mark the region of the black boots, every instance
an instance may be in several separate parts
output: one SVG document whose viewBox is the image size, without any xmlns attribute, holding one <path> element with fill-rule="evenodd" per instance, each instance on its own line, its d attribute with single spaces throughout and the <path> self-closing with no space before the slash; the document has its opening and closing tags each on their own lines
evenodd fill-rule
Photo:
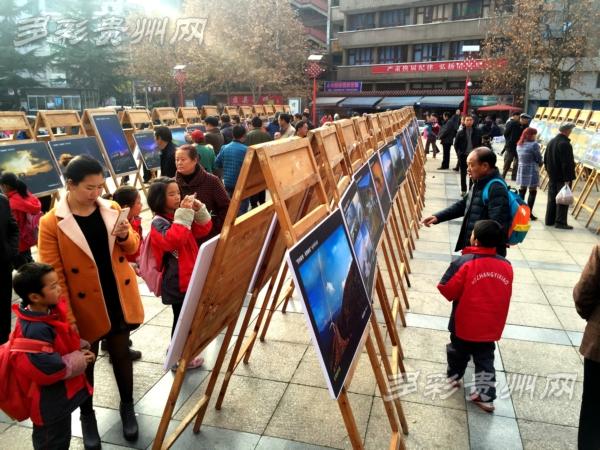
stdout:
<svg viewBox="0 0 600 450">
<path fill-rule="evenodd" d="M 135 441 L 138 437 L 138 427 L 137 420 L 135 414 L 133 403 L 127 403 L 121 402 L 119 407 L 123 428 L 123 434 L 124 438 L 128 441 Z"/>
<path fill-rule="evenodd" d="M 97 426 L 97 422 L 96 419 L 95 414 L 92 410 L 92 413 L 88 414 L 81 413 L 80 417 L 82 429 L 83 440 L 84 448 L 87 450 L 101 450 L 101 442 Z"/>
<path fill-rule="evenodd" d="M 537 217 L 533 215 L 533 208 L 535 201 L 537 193 L 537 190 L 531 190 L 530 188 L 527 203 L 530 209 L 530 217 L 533 221 L 537 220 Z"/>
</svg>

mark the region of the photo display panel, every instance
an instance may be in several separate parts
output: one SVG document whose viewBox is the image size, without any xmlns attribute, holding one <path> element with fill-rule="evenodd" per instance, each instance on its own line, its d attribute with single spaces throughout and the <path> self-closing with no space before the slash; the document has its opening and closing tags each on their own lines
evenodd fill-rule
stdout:
<svg viewBox="0 0 600 450">
<path fill-rule="evenodd" d="M 386 185 L 391 199 L 395 198 L 398 187 L 397 179 L 395 174 L 394 159 L 398 158 L 395 140 L 381 149 L 379 153 L 381 164 L 383 171 Z"/>
<path fill-rule="evenodd" d="M 407 168 L 409 164 L 408 159 L 408 155 L 402 134 L 397 134 L 394 142 L 390 144 L 390 151 L 392 156 L 392 160 L 394 164 L 394 171 L 396 182 L 399 187 L 406 177 Z"/>
<path fill-rule="evenodd" d="M 356 182 L 358 194 L 363 207 L 370 222 L 369 229 L 374 246 L 376 247 L 382 234 L 384 225 L 384 218 L 379 201 L 375 185 L 373 181 L 368 161 L 353 175 Z"/>
<path fill-rule="evenodd" d="M 54 192 L 63 187 L 60 172 L 46 142 L 33 142 L 13 145 L 0 146 L 0 172 L 12 172 L 27 185 L 28 190 L 35 195 L 42 195 Z"/>
<path fill-rule="evenodd" d="M 413 149 L 417 147 L 418 142 L 419 138 L 419 134 L 418 123 L 416 118 L 414 118 L 409 122 L 410 132 L 409 136 L 411 139 Z M 412 157 L 411 155 L 411 159 L 412 161 Z"/>
<path fill-rule="evenodd" d="M 361 201 L 358 191 L 356 181 L 353 181 L 346 190 L 339 203 L 339 208 L 342 212 L 347 231 L 353 247 L 356 259 L 368 297 L 372 298 L 376 269 L 377 257 L 376 244 L 373 239 L 371 233 L 371 220 Z"/>
<path fill-rule="evenodd" d="M 387 219 L 391 206 L 391 199 L 387 189 L 385 178 L 382 166 L 377 151 L 369 158 L 368 163 L 370 168 L 373 181 L 382 211 L 383 217 Z"/>
<path fill-rule="evenodd" d="M 133 136 L 142 157 L 143 162 L 148 170 L 159 169 L 160 167 L 160 151 L 156 143 L 153 131 L 143 131 L 134 133 Z"/>
<path fill-rule="evenodd" d="M 86 155 L 96 160 L 102 165 L 104 177 L 107 178 L 111 176 L 106 164 L 106 161 L 98 144 L 96 137 L 82 137 L 84 138 L 63 139 L 56 141 L 50 141 L 49 144 L 52 152 L 57 162 L 59 168 L 64 175 L 67 166 L 61 164 L 61 160 L 82 155 Z"/>
<path fill-rule="evenodd" d="M 171 128 L 172 137 L 172 141 L 175 146 L 178 147 L 183 145 L 187 143 L 185 139 L 186 131 L 186 129 L 182 127 L 179 127 L 175 128 Z"/>
<path fill-rule="evenodd" d="M 408 166 L 413 159 L 413 157 L 417 143 L 412 141 L 410 137 L 408 128 L 405 128 L 402 133 L 402 138 L 404 141 L 404 148 L 406 151 L 406 163 Z"/>
<path fill-rule="evenodd" d="M 130 174 L 137 171 L 137 167 L 133 155 L 130 150 L 123 130 L 116 114 L 107 114 L 105 115 L 92 115 L 91 119 L 97 132 L 97 135 L 104 148 L 108 161 L 114 174 L 118 176 Z"/>
<path fill-rule="evenodd" d="M 372 310 L 371 303 L 367 297 L 343 222 L 341 211 L 338 209 L 319 224 L 288 252 L 288 263 L 296 284 L 302 296 L 302 305 L 317 353 L 331 396 L 337 399 L 343 386 L 354 359 L 360 355 L 362 337 L 367 329 Z"/>
<path fill-rule="evenodd" d="M 588 141 L 587 149 L 583 157 L 583 163 L 591 166 L 596 168 L 600 168 L 600 134 L 594 133 L 590 130 L 584 130 L 590 133 L 591 135 Z"/>
</svg>

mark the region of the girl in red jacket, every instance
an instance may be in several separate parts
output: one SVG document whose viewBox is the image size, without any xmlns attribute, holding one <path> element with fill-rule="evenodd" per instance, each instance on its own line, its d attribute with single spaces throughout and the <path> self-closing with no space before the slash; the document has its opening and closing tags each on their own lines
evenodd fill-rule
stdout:
<svg viewBox="0 0 600 450">
<path fill-rule="evenodd" d="M 37 235 L 34 229 L 34 222 L 38 221 L 41 214 L 41 204 L 38 198 L 29 192 L 27 186 L 14 173 L 6 172 L 0 176 L 0 187 L 9 199 L 10 207 L 19 229 L 19 255 L 13 261 L 13 265 L 15 269 L 19 269 L 23 264 L 34 261 L 31 254 L 31 247 L 37 244 Z M 37 217 L 28 217 L 28 215 Z"/>
<path fill-rule="evenodd" d="M 205 236 L 211 231 L 212 225 L 210 215 L 205 206 L 192 195 L 185 196 L 182 201 L 179 189 L 175 179 L 167 177 L 159 177 L 151 183 L 147 196 L 148 204 L 154 215 L 149 235 L 150 243 L 155 259 L 162 267 L 162 276 L 161 295 L 163 304 L 171 305 L 173 310 L 173 322 L 171 335 L 173 335 L 181 310 L 199 249 L 196 240 Z M 194 368 L 202 365 L 203 359 L 198 355 L 187 367 Z"/>
</svg>

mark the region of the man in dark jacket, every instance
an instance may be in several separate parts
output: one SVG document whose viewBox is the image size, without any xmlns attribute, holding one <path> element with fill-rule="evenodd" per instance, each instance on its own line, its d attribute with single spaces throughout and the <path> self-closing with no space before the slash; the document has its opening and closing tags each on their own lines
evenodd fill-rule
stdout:
<svg viewBox="0 0 600 450">
<path fill-rule="evenodd" d="M 459 126 L 460 117 L 456 115 L 449 119 L 449 115 L 446 111 L 443 115 L 444 123 L 438 137 L 443 147 L 443 157 L 441 165 L 437 170 L 444 170 L 449 169 L 450 153 L 451 148 Z"/>
<path fill-rule="evenodd" d="M 521 114 L 518 120 L 516 120 L 516 114 L 513 114 L 511 120 L 507 123 L 504 134 L 505 139 L 504 158 L 503 178 L 505 178 L 512 164 L 511 180 L 516 181 L 516 179 L 518 168 L 518 159 L 516 147 L 519 140 L 524 129 L 528 127 L 531 117 L 527 114 Z"/>
<path fill-rule="evenodd" d="M 512 220 L 509 208 L 508 192 L 504 184 L 496 182 L 492 183 L 489 188 L 487 204 L 483 200 L 483 190 L 492 179 L 501 177 L 496 166 L 496 155 L 492 150 L 486 147 L 480 147 L 473 150 L 468 157 L 468 171 L 474 183 L 467 196 L 445 209 L 423 220 L 423 224 L 428 227 L 432 225 L 463 217 L 463 220 L 455 251 L 459 251 L 469 245 L 472 231 L 477 221 L 491 218 L 501 224 L 506 237 Z M 506 247 L 503 243 L 497 249 L 497 253 L 502 256 L 506 256 Z"/>
<path fill-rule="evenodd" d="M 218 127 L 219 123 L 218 117 L 210 116 L 205 118 L 206 131 L 205 135 L 205 139 L 206 143 L 211 145 L 217 155 L 224 144 L 224 139 L 223 135 Z"/>
<path fill-rule="evenodd" d="M 467 192 L 467 186 L 466 182 L 467 172 L 467 158 L 469 154 L 473 149 L 481 146 L 482 140 L 482 135 L 478 128 L 474 127 L 474 119 L 470 116 L 465 117 L 463 126 L 459 129 L 454 140 L 454 144 L 459 160 L 461 187 L 461 191 L 463 195 Z"/>
<path fill-rule="evenodd" d="M 223 136 L 225 145 L 230 143 L 233 139 L 233 133 L 232 135 L 233 126 L 231 122 L 230 116 L 227 114 L 221 114 L 221 128 L 220 130 Z"/>
<path fill-rule="evenodd" d="M 11 311 L 12 289 L 12 273 L 13 267 L 11 262 L 19 253 L 19 231 L 18 226 L 11 212 L 9 202 L 7 197 L 0 193 L 0 344 L 6 343 L 11 329 Z"/>
<path fill-rule="evenodd" d="M 170 129 L 165 126 L 159 126 L 154 129 L 155 139 L 158 148 L 160 152 L 160 162 L 161 176 L 174 177 L 176 172 L 175 157 L 176 148 L 172 141 L 172 134 Z"/>
<path fill-rule="evenodd" d="M 571 229 L 574 227 L 567 225 L 567 218 L 569 205 L 556 205 L 556 196 L 565 184 L 570 184 L 576 178 L 575 171 L 575 164 L 573 152 L 569 137 L 576 124 L 568 122 L 563 124 L 559 128 L 559 134 L 548 143 L 544 156 L 544 164 L 549 177 L 548 198 L 545 220 L 546 226 L 554 226 L 560 229 Z"/>
</svg>

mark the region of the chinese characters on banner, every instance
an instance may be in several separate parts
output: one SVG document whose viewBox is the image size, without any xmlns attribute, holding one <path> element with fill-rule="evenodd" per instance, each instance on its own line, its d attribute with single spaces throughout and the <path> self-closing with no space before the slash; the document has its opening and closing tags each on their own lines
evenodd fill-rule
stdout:
<svg viewBox="0 0 600 450">
<path fill-rule="evenodd" d="M 235 95 L 229 96 L 228 105 L 233 106 L 250 106 L 255 104 L 259 105 L 266 104 L 270 104 L 279 105 L 283 104 L 283 96 L 279 95 L 272 95 L 269 94 L 265 95 L 261 95 L 256 103 L 255 103 L 252 95 Z"/>
<path fill-rule="evenodd" d="M 128 28 L 124 17 L 112 16 L 101 16 L 91 21 L 86 19 L 68 18 L 54 18 L 47 15 L 25 18 L 18 21 L 13 43 L 16 48 L 39 43 L 43 40 L 48 39 L 55 43 L 62 45 L 75 45 L 85 41 L 89 41 L 99 46 L 111 45 L 116 46 L 126 41 L 133 45 L 139 44 L 143 41 L 163 45 L 167 37 L 167 31 L 170 18 L 143 18 L 137 19 L 133 28 Z M 192 45 L 202 46 L 207 18 L 178 18 L 176 22 L 168 43 L 173 44 L 180 42 Z"/>
<path fill-rule="evenodd" d="M 492 60 L 480 60 L 469 59 L 467 60 L 445 61 L 431 62 L 422 62 L 380 65 L 375 65 L 371 67 L 371 74 L 406 73 L 440 72 L 453 71 L 478 71 L 495 65 L 501 67 L 507 64 L 506 59 Z"/>
</svg>

